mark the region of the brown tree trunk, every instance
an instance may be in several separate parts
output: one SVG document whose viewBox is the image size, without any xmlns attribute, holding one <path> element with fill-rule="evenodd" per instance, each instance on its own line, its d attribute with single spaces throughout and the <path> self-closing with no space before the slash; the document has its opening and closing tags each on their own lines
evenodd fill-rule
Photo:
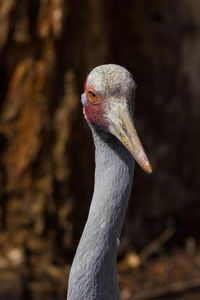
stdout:
<svg viewBox="0 0 200 300">
<path fill-rule="evenodd" d="M 6 269 L 12 261 L 16 268 L 22 265 L 33 275 L 37 271 L 36 254 L 40 254 L 40 263 L 48 256 L 48 264 L 62 262 L 63 252 L 66 262 L 71 260 L 69 255 L 76 245 L 85 219 L 89 202 L 88 194 L 91 195 L 93 178 L 92 171 L 92 166 L 88 167 L 88 155 L 92 154 L 92 146 L 88 147 L 89 139 L 86 125 L 82 116 L 79 98 L 82 89 L 83 79 L 90 68 L 94 65 L 102 63 L 106 54 L 106 44 L 104 39 L 100 39 L 104 27 L 102 3 L 57 0 L 45 1 L 10 1 L 0 1 L 0 69 L 1 119 L 0 132 L 1 154 L 0 162 L 1 168 L 0 178 L 1 214 L 1 230 L 2 252 Z M 4 288 L 2 293 L 9 297 L 13 293 L 8 288 Z M 16 297 L 20 298 L 24 292 L 22 286 Z M 93 44 L 97 49 L 93 53 Z M 24 270 L 20 276 L 24 276 Z"/>
</svg>

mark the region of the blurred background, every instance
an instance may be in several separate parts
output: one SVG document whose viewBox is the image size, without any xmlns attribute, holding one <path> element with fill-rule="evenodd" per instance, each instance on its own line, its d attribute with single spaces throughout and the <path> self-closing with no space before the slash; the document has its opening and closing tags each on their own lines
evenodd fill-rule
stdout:
<svg viewBox="0 0 200 300">
<path fill-rule="evenodd" d="M 0 299 L 23 299 L 65 299 L 68 273 L 87 215 L 93 189 L 94 151 L 91 133 L 83 117 L 80 96 L 86 76 L 91 69 L 99 64 L 112 63 L 120 64 L 132 72 L 138 85 L 135 108 L 135 124 L 155 172 L 149 177 L 136 165 L 132 195 L 127 212 L 119 251 L 118 276 L 123 299 L 200 299 L 200 203 L 199 199 L 200 141 L 200 2 L 195 0 L 109 0 L 30 0 L 0 0 L 0 207 Z"/>
</svg>

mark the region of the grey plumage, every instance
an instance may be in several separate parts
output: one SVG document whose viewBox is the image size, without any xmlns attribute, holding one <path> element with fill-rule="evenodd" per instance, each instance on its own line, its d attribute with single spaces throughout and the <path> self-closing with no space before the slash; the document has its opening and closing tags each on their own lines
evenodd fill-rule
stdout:
<svg viewBox="0 0 200 300">
<path fill-rule="evenodd" d="M 119 66 L 113 65 L 105 65 L 95 68 L 89 75 L 87 81 L 85 93 L 82 96 L 82 101 L 84 108 L 86 117 L 92 131 L 95 147 L 95 183 L 93 196 L 87 221 L 71 268 L 68 286 L 68 300 L 117 300 L 121 299 L 116 276 L 116 264 L 118 240 L 121 231 L 131 189 L 134 169 L 134 161 L 127 144 L 130 138 L 128 131 L 129 127 L 124 120 L 119 126 L 119 132 L 122 130 L 120 134 L 114 128 L 112 123 L 120 123 L 117 109 L 117 105 L 129 111 L 132 119 L 132 100 L 135 84 L 131 74 L 125 69 Z M 142 148 L 139 148 L 137 158 L 142 166 L 147 169 L 147 160 Z M 94 120 L 89 111 L 95 108 L 92 105 L 99 105 L 98 109 L 103 111 L 102 115 L 97 115 Z M 90 86 L 97 97 L 97 102 L 93 104 L 88 95 L 88 90 Z M 101 118 L 105 118 L 107 123 L 103 124 Z M 120 129 L 122 125 L 128 127 Z"/>
</svg>

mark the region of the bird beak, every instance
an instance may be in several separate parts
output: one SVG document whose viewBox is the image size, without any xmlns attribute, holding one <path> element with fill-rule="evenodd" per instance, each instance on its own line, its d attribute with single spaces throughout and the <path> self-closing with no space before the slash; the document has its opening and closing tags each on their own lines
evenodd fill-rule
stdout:
<svg viewBox="0 0 200 300">
<path fill-rule="evenodd" d="M 114 135 L 120 140 L 132 155 L 137 162 L 141 167 L 142 169 L 148 173 L 152 173 L 152 169 L 149 161 L 146 155 L 142 145 L 139 138 L 128 109 L 123 106 L 119 105 L 113 105 L 112 109 L 112 113 L 108 117 L 107 115 L 110 126 L 110 132 Z"/>
</svg>

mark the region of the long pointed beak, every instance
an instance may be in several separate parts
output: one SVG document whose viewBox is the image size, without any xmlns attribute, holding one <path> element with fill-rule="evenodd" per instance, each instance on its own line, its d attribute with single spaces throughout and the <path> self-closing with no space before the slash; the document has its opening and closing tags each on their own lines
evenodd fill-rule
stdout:
<svg viewBox="0 0 200 300">
<path fill-rule="evenodd" d="M 112 114 L 109 114 L 108 118 L 110 125 L 110 132 L 116 136 L 124 145 L 132 155 L 137 162 L 141 167 L 142 169 L 148 173 L 152 173 L 152 169 L 149 161 L 146 155 L 135 128 L 133 122 L 132 118 L 129 113 L 128 109 L 123 106 L 119 105 L 117 105 L 114 109 L 114 114 L 112 109 Z"/>
</svg>

